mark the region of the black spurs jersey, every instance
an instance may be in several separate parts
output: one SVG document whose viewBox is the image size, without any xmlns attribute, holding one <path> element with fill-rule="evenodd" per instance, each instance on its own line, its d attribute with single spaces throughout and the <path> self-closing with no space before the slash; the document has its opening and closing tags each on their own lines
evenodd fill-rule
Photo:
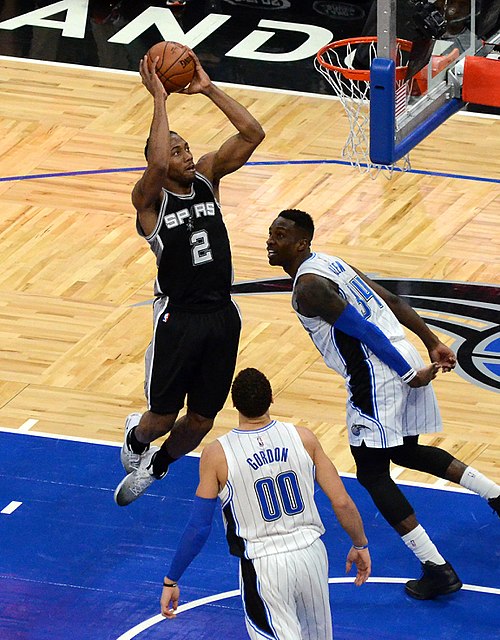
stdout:
<svg viewBox="0 0 500 640">
<path fill-rule="evenodd" d="M 164 189 L 156 227 L 150 235 L 146 236 L 137 222 L 137 231 L 146 239 L 155 255 L 158 269 L 154 292 L 156 296 L 169 296 L 169 307 L 190 311 L 210 311 L 222 307 L 229 302 L 232 279 L 231 253 L 228 235 L 222 216 L 220 206 L 214 195 L 212 185 L 206 177 L 197 172 L 192 187 L 191 193 L 184 195 L 175 194 Z"/>
</svg>

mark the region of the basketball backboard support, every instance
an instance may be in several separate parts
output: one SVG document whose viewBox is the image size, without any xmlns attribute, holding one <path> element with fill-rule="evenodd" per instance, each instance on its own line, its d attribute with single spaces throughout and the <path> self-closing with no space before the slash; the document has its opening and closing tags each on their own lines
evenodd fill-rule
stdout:
<svg viewBox="0 0 500 640">
<path fill-rule="evenodd" d="M 482 13 L 489 10 L 487 1 L 481 0 L 397 0 L 377 0 L 377 57 L 373 59 L 370 70 L 370 159 L 375 164 L 390 165 L 395 163 L 452 115 L 461 109 L 465 104 L 462 100 L 460 71 L 464 58 L 471 55 L 485 56 L 494 48 L 483 43 L 481 30 L 485 17 Z M 398 114 L 396 114 L 395 50 L 397 37 L 412 39 L 416 45 L 407 62 L 409 66 L 405 109 L 401 110 L 401 98 L 398 96 Z M 421 41 L 417 42 L 405 33 L 405 25 L 398 21 L 397 13 L 403 2 L 418 11 L 423 9 L 430 15 L 429 22 L 423 25 Z M 442 34 L 435 21 L 436 16 L 444 18 L 445 30 Z M 453 19 L 447 19 L 448 5 L 455 3 Z M 500 42 L 500 33 L 489 36 L 488 41 L 494 43 Z M 435 26 L 434 38 L 429 36 Z"/>
</svg>

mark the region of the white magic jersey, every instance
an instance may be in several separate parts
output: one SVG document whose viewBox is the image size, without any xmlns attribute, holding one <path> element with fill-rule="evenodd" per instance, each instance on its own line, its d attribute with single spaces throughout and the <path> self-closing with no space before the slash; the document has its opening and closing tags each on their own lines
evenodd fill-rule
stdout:
<svg viewBox="0 0 500 640">
<path fill-rule="evenodd" d="M 440 414 L 433 388 L 429 385 L 416 389 L 411 388 L 387 365 L 382 361 L 361 341 L 338 330 L 320 317 L 305 317 L 296 311 L 297 316 L 321 354 L 327 366 L 345 377 L 348 395 L 346 413 L 349 441 L 352 446 L 359 446 L 364 442 L 368 447 L 385 448 L 402 445 L 404 437 L 440 431 L 442 427 Z M 378 327 L 413 368 L 418 369 L 424 366 L 423 360 L 415 347 L 406 339 L 403 328 L 389 307 L 346 262 L 337 257 L 312 252 L 310 257 L 301 264 L 296 275 L 294 286 L 302 274 L 310 273 L 329 279 L 338 285 L 339 295 L 354 307 L 365 319 Z"/>
<path fill-rule="evenodd" d="M 391 342 L 395 342 L 406 339 L 401 325 L 387 304 L 379 297 L 375 293 L 349 265 L 338 257 L 313 252 L 310 257 L 301 264 L 295 277 L 294 286 L 300 276 L 306 273 L 311 273 L 329 279 L 338 285 L 340 295 L 358 311 L 364 319 L 373 323 L 384 333 Z M 327 366 L 345 377 L 347 373 L 344 359 L 337 349 L 332 336 L 331 325 L 319 317 L 310 318 L 303 316 L 296 311 L 297 316 L 323 357 Z"/>
<path fill-rule="evenodd" d="M 270 424 L 260 429 L 250 431 L 235 429 L 218 439 L 222 446 L 226 457 L 228 469 L 228 481 L 220 493 L 228 543 L 232 554 L 251 559 L 305 548 L 309 546 L 325 532 L 314 499 L 314 481 L 315 469 L 312 461 L 304 446 L 294 425 L 273 420 Z"/>
</svg>

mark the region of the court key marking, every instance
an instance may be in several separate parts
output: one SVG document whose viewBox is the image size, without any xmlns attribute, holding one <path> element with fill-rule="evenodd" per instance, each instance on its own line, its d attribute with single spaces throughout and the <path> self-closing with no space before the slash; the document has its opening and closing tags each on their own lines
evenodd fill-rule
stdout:
<svg viewBox="0 0 500 640">
<path fill-rule="evenodd" d="M 240 590 L 233 590 L 201 598 L 185 604 L 178 607 L 177 614 L 214 602 L 223 600 L 240 595 Z M 160 613 L 138 624 L 119 636 L 116 640 L 133 640 L 141 633 L 154 625 L 166 620 Z M 411 578 L 385 577 L 370 577 L 366 583 L 389 584 L 404 584 Z M 464 584 L 462 590 L 491 594 L 496 595 L 500 595 L 500 589 L 468 584 Z M 340 578 L 329 578 L 328 584 L 344 584 L 353 582 L 353 577 L 342 577 Z"/>
<path fill-rule="evenodd" d="M 18 501 L 11 501 L 8 505 L 1 510 L 0 513 L 8 515 L 12 514 L 16 509 L 20 507 L 23 503 Z"/>
</svg>

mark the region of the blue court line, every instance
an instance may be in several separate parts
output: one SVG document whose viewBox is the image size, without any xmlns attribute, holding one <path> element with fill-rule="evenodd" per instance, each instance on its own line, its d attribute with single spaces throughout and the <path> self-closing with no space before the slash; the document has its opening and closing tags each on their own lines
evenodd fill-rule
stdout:
<svg viewBox="0 0 500 640">
<path fill-rule="evenodd" d="M 105 169 L 97 170 L 88 170 L 80 171 L 62 172 L 39 174 L 29 174 L 16 176 L 0 177 L 0 182 L 18 181 L 34 179 L 40 179 L 60 177 L 66 177 L 90 175 L 126 172 L 144 171 L 146 167 L 132 167 L 128 168 Z"/>
<path fill-rule="evenodd" d="M 69 177 L 126 172 L 133 172 L 144 171 L 146 167 L 136 167 L 79 171 L 39 174 L 31 174 L 15 176 L 0 177 L 0 182 L 20 181 L 24 180 L 63 177 Z M 281 161 L 253 161 L 245 163 L 249 166 L 313 165 L 330 164 L 347 166 L 351 166 L 350 162 L 339 160 L 285 160 Z M 500 184 L 500 179 L 434 171 L 411 169 L 407 173 L 448 178 Z M 404 172 L 401 168 L 395 167 L 394 171 Z M 360 166 L 367 167 L 366 164 L 360 163 Z"/>
</svg>

